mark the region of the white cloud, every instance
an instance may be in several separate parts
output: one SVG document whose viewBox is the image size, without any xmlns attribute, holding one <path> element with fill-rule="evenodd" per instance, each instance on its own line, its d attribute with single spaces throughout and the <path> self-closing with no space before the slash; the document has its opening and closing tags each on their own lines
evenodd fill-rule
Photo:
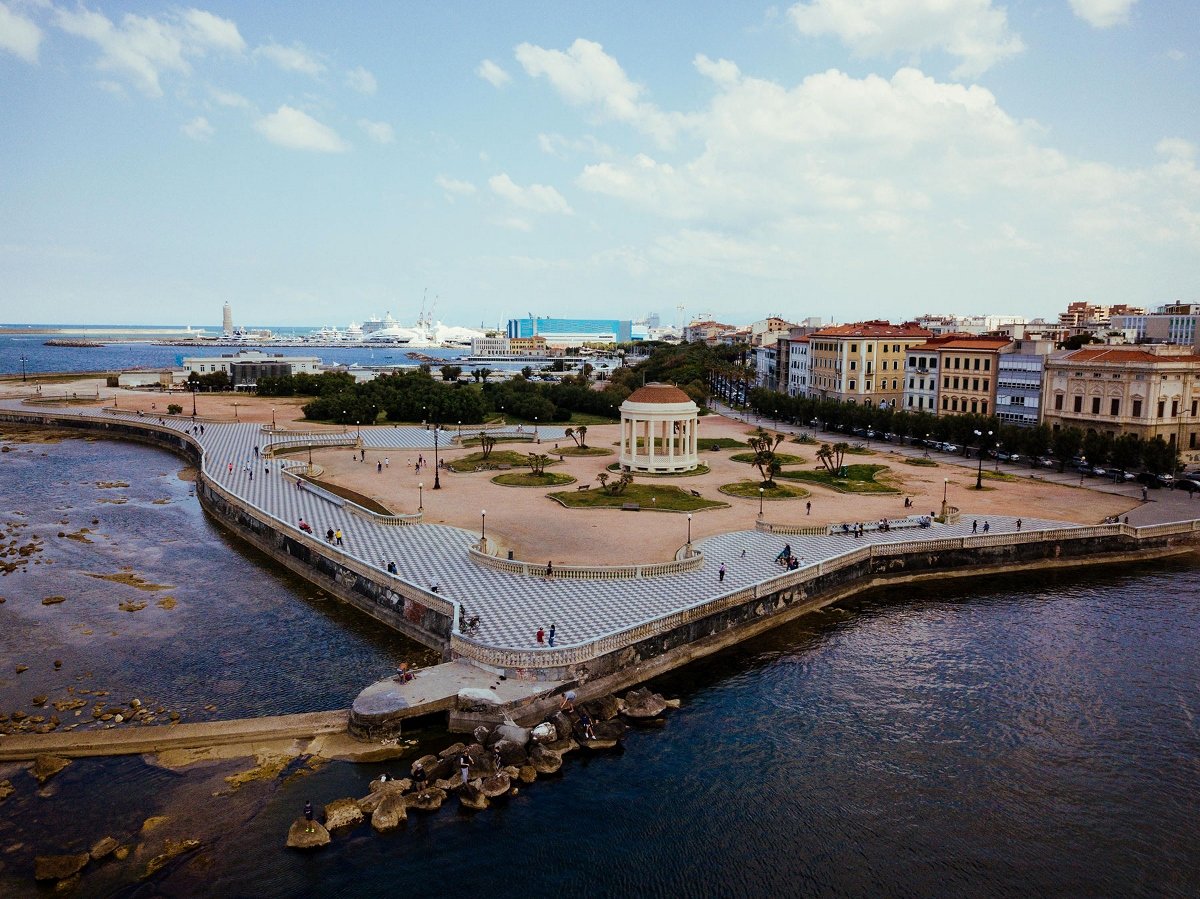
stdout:
<svg viewBox="0 0 1200 899">
<path fill-rule="evenodd" d="M 202 141 L 207 141 L 213 136 L 215 130 L 209 121 L 203 116 L 199 116 L 181 126 L 182 133 L 193 140 Z"/>
<path fill-rule="evenodd" d="M 81 6 L 74 10 L 54 8 L 53 24 L 67 33 L 94 43 L 102 51 L 96 67 L 128 77 L 140 91 L 155 98 L 163 94 L 160 78 L 165 71 L 187 76 L 192 71 L 187 57 L 204 56 L 210 49 L 234 54 L 242 51 L 244 44 L 234 23 L 209 13 L 191 9 L 182 14 L 168 13 L 162 18 L 125 13 L 118 25 L 102 14 Z"/>
<path fill-rule="evenodd" d="M 527 187 L 518 186 L 505 172 L 489 179 L 488 185 L 494 193 L 518 207 L 535 213 L 548 213 L 571 214 L 573 211 L 563 196 L 552 186 L 537 184 L 532 184 Z"/>
<path fill-rule="evenodd" d="M 888 57 L 898 53 L 910 54 L 936 49 L 958 58 L 960 62 L 953 72 L 955 78 L 979 75 L 998 62 L 1024 50 L 1020 37 L 1009 31 L 1005 9 L 992 6 L 992 0 L 808 0 L 792 6 L 788 13 L 796 28 L 806 36 L 835 35 L 857 55 L 868 57 Z"/>
<path fill-rule="evenodd" d="M 255 55 L 265 58 L 284 71 L 300 73 L 316 77 L 322 74 L 327 67 L 300 43 L 287 47 L 275 43 L 271 43 L 259 47 L 254 51 Z"/>
<path fill-rule="evenodd" d="M 394 142 L 394 132 L 392 126 L 385 122 L 360 119 L 358 122 L 359 127 L 374 141 L 381 144 L 390 144 Z"/>
<path fill-rule="evenodd" d="M 38 63 L 39 47 L 44 34 L 34 21 L 15 11 L 5 4 L 0 2 L 0 50 L 8 52 L 29 63 Z"/>
<path fill-rule="evenodd" d="M 469 182 L 455 179 L 439 174 L 435 179 L 435 183 L 445 191 L 449 199 L 456 197 L 463 197 L 472 195 L 476 193 L 476 189 L 475 185 Z"/>
<path fill-rule="evenodd" d="M 1182 51 L 1176 48 L 1173 48 L 1166 51 L 1167 58 L 1175 62 L 1180 62 L 1187 58 L 1187 55 Z"/>
<path fill-rule="evenodd" d="M 377 89 L 377 82 L 375 76 L 369 71 L 363 67 L 359 66 L 347 72 L 346 79 L 346 83 L 354 90 L 364 94 L 374 94 Z"/>
<path fill-rule="evenodd" d="M 198 45 L 203 45 L 233 53 L 239 54 L 245 50 L 246 44 L 234 22 L 206 11 L 190 8 L 183 14 L 184 21 L 193 42 Z"/>
<path fill-rule="evenodd" d="M 586 135 L 580 138 L 568 138 L 560 134 L 552 134 L 540 133 L 538 137 L 538 144 L 543 153 L 564 159 L 573 154 L 588 154 L 601 157 L 611 157 L 614 151 L 610 146 L 598 140 L 594 136 Z"/>
<path fill-rule="evenodd" d="M 546 78 L 563 99 L 573 106 L 591 109 L 597 121 L 616 121 L 630 124 L 651 135 L 661 144 L 668 145 L 685 119 L 681 116 L 664 114 L 654 104 L 642 101 L 643 87 L 630 80 L 616 60 L 605 52 L 601 44 L 583 39 L 576 39 L 567 51 L 551 50 L 525 43 L 519 45 L 514 52 L 518 61 L 529 76 Z"/>
<path fill-rule="evenodd" d="M 1120 24 L 1125 24 L 1128 20 L 1130 11 L 1138 0 L 1069 0 L 1071 8 L 1075 15 L 1094 27 L 1100 29 L 1105 29 Z"/>
<path fill-rule="evenodd" d="M 342 152 L 348 149 L 347 145 L 335 131 L 298 109 L 284 104 L 275 112 L 265 116 L 255 123 L 256 130 L 273 143 L 289 148 L 321 152 Z"/>
<path fill-rule="evenodd" d="M 697 54 L 693 61 L 693 65 L 701 74 L 719 84 L 726 85 L 735 83 L 741 75 L 738 65 L 726 59 L 712 60 L 704 54 Z"/>
<path fill-rule="evenodd" d="M 502 88 L 508 84 L 511 80 L 511 76 L 502 68 L 490 59 L 484 59 L 476 69 L 477 75 L 497 88 Z"/>
<path fill-rule="evenodd" d="M 231 108 L 248 108 L 251 104 L 245 97 L 235 92 L 224 91 L 216 88 L 210 88 L 210 94 L 214 102 L 221 106 Z"/>
</svg>

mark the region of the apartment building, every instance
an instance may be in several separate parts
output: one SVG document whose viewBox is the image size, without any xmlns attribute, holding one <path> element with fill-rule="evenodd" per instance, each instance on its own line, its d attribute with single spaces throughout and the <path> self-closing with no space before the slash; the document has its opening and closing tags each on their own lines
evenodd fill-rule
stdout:
<svg viewBox="0 0 1200 899">
<path fill-rule="evenodd" d="M 1045 340 L 1015 340 L 1009 352 L 1004 352 L 999 355 L 996 389 L 996 415 L 1002 423 L 1026 427 L 1035 427 L 1039 422 L 1045 361 L 1054 348 L 1054 342 Z"/>
<path fill-rule="evenodd" d="M 809 396 L 846 402 L 900 408 L 904 392 L 904 366 L 907 351 L 912 345 L 925 342 L 932 333 L 911 323 L 895 325 L 885 321 L 870 321 L 822 328 L 809 335 L 808 347 L 809 365 Z"/>
<path fill-rule="evenodd" d="M 971 414 L 990 415 L 995 414 L 998 362 L 1001 351 L 1011 346 L 1011 340 L 1003 337 L 969 337 L 946 340 L 938 349 L 940 374 L 939 374 L 937 415 Z"/>
<path fill-rule="evenodd" d="M 809 383 L 811 374 L 811 367 L 809 351 L 810 347 L 810 337 L 806 335 L 792 337 L 780 343 L 787 343 L 788 353 L 786 391 L 789 396 L 808 396 Z"/>
<path fill-rule="evenodd" d="M 1135 348 L 1086 348 L 1049 356 L 1045 361 L 1043 421 L 1055 429 L 1072 426 L 1113 435 L 1132 433 L 1146 440 L 1159 436 L 1180 451 L 1186 461 L 1200 461 L 1200 358 L 1191 347 L 1168 345 L 1148 345 Z"/>
</svg>

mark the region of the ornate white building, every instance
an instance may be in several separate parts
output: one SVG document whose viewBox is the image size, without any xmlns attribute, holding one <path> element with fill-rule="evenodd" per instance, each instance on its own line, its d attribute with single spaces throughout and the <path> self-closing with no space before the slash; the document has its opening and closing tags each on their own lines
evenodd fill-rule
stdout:
<svg viewBox="0 0 1200 899">
<path fill-rule="evenodd" d="M 621 433 L 619 463 L 623 469 L 635 472 L 663 473 L 689 471 L 698 467 L 698 407 L 683 390 L 671 385 L 652 383 L 635 390 L 621 406 Z"/>
</svg>

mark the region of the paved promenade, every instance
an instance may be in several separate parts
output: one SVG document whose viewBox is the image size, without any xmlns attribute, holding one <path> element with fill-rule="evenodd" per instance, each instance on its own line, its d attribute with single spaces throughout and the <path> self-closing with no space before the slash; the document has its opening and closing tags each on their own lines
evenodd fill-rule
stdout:
<svg viewBox="0 0 1200 899">
<path fill-rule="evenodd" d="M 343 545 L 334 549 L 375 568 L 386 578 L 385 564 L 395 562 L 398 577 L 418 587 L 437 585 L 442 596 L 458 602 L 481 622 L 471 636 L 493 647 L 536 648 L 535 631 L 556 625 L 558 647 L 572 646 L 675 612 L 779 575 L 782 569 L 773 561 L 786 541 L 807 567 L 869 544 L 917 541 L 971 535 L 973 519 L 994 534 L 1017 530 L 1014 516 L 965 516 L 962 524 L 867 533 L 861 539 L 845 536 L 779 536 L 744 530 L 709 537 L 694 544 L 706 557 L 702 568 L 681 574 L 636 580 L 574 580 L 521 577 L 478 565 L 469 559 L 467 549 L 477 543 L 478 533 L 442 524 L 387 526 L 353 514 L 311 490 L 298 490 L 295 479 L 282 475 L 280 460 L 255 459 L 253 448 L 288 436 L 266 434 L 257 423 L 204 423 L 204 434 L 194 436 L 204 450 L 204 475 L 280 522 L 281 527 L 296 529 L 303 517 L 320 538 L 328 528 L 343 531 Z M 433 431 L 411 426 L 363 428 L 362 441 L 370 450 L 433 450 Z M 134 413 L 23 406 L 16 401 L 3 401 L 0 407 L 62 416 L 77 415 L 159 424 L 159 417 Z M 1026 517 L 1022 529 L 1079 527 L 1072 523 Z M 163 427 L 190 432 L 191 419 L 162 417 Z M 331 433 L 319 439 L 326 442 L 358 436 L 353 427 L 344 434 Z M 544 441 L 561 437 L 562 429 L 540 428 Z M 723 563 L 728 573 L 721 582 L 717 571 Z"/>
</svg>

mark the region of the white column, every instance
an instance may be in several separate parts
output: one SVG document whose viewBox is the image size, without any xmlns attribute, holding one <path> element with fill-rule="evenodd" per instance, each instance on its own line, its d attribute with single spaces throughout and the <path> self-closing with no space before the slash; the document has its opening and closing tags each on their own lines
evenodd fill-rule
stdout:
<svg viewBox="0 0 1200 899">
<path fill-rule="evenodd" d="M 689 428 L 691 439 L 691 454 L 694 462 L 698 460 L 698 416 L 694 415 L 689 424 Z"/>
<path fill-rule="evenodd" d="M 626 457 L 626 436 L 628 424 L 628 419 L 622 415 L 621 421 L 620 434 L 620 439 L 619 460 L 624 460 Z"/>
<path fill-rule="evenodd" d="M 648 419 L 647 424 L 648 467 L 653 470 L 654 464 L 655 449 L 654 444 L 656 436 L 656 421 L 653 419 Z"/>
<path fill-rule="evenodd" d="M 673 420 L 668 422 L 665 428 L 669 434 L 668 454 L 670 467 L 673 469 L 675 465 L 675 458 L 676 442 L 679 436 L 676 430 L 676 421 Z"/>
</svg>

